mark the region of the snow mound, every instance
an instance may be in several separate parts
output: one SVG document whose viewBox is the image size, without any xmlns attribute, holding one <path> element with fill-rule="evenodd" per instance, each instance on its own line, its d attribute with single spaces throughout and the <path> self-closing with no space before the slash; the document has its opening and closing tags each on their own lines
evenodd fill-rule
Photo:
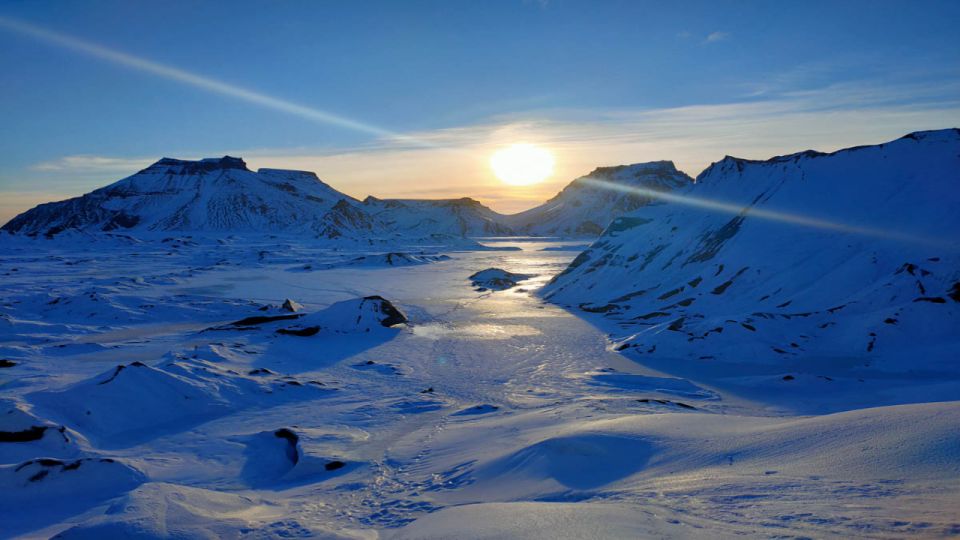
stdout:
<svg viewBox="0 0 960 540">
<path fill-rule="evenodd" d="M 589 433 L 549 438 L 502 457 L 477 469 L 474 475 L 477 483 L 473 490 L 481 491 L 495 483 L 500 487 L 502 500 L 521 497 L 532 491 L 545 493 L 567 490 L 586 490 L 601 487 L 627 477 L 643 468 L 653 452 L 652 444 L 640 438 L 602 433 Z"/>
<path fill-rule="evenodd" d="M 39 418 L 29 411 L 25 405 L 4 399 L 0 404 L 0 463 L 17 463 L 38 456 L 46 456 L 66 459 L 78 456 L 80 452 L 78 445 L 78 435 L 67 428 Z"/>
<path fill-rule="evenodd" d="M 312 336 L 322 331 L 343 334 L 379 332 L 408 322 L 406 316 L 389 301 L 380 296 L 369 296 L 338 302 L 321 311 L 300 318 L 298 324 L 276 330 L 281 334 L 307 337 Z"/>
<path fill-rule="evenodd" d="M 283 428 L 276 430 L 263 432 L 240 438 L 246 446 L 246 462 L 240 476 L 253 487 L 260 487 L 285 483 L 315 480 L 318 475 L 347 469 L 347 463 L 338 459 L 330 458 L 317 454 L 311 440 L 295 430 L 288 428 Z"/>
<path fill-rule="evenodd" d="M 73 498 L 82 498 L 86 502 L 112 497 L 129 490 L 144 482 L 146 478 L 140 471 L 122 462 L 107 458 L 82 458 L 70 461 L 48 458 L 39 458 L 23 462 L 18 465 L 9 465 L 0 467 L 0 500 L 5 504 L 21 504 L 25 501 L 42 501 L 47 502 L 69 500 Z"/>
<path fill-rule="evenodd" d="M 479 291 L 493 290 L 495 291 L 506 290 L 516 286 L 521 281 L 528 279 L 534 276 L 523 274 L 513 273 L 497 268 L 489 268 L 473 274 L 468 278 Z"/>
<path fill-rule="evenodd" d="M 139 362 L 123 365 L 59 391 L 42 391 L 27 396 L 34 404 L 54 413 L 82 433 L 109 447 L 124 447 L 155 438 L 166 433 L 184 430 L 201 422 L 250 406 L 266 406 L 285 401 L 316 398 L 324 391 L 319 384 L 303 383 L 293 378 L 246 376 L 198 359 L 173 359 L 154 367 Z"/>
</svg>

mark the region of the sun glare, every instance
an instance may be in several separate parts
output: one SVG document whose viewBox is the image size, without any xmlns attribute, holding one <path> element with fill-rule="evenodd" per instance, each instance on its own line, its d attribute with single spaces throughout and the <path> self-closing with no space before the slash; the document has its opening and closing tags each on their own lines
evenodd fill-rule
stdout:
<svg viewBox="0 0 960 540">
<path fill-rule="evenodd" d="M 515 144 L 497 151 L 490 157 L 490 164 L 493 171 L 500 180 L 509 185 L 518 186 L 532 185 L 541 182 L 553 174 L 555 162 L 553 154 L 544 148 L 529 144 Z"/>
</svg>

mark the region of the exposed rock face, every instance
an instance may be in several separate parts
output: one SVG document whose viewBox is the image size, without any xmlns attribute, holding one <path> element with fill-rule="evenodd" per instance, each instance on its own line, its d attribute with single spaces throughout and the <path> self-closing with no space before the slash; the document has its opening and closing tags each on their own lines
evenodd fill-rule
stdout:
<svg viewBox="0 0 960 540">
<path fill-rule="evenodd" d="M 614 221 L 599 239 L 543 290 L 547 298 L 616 320 L 624 331 L 618 348 L 634 354 L 654 354 L 697 361 L 721 361 L 725 358 L 773 363 L 806 358 L 870 358 L 869 362 L 934 367 L 954 366 L 960 347 L 960 305 L 953 296 L 960 273 L 960 188 L 960 130 L 915 133 L 886 144 L 848 149 L 829 154 L 808 151 L 759 162 L 727 157 L 701 173 L 696 184 L 677 194 L 700 201 L 717 201 L 741 211 L 721 211 L 671 202 L 649 205 Z"/>
<path fill-rule="evenodd" d="M 281 307 L 281 310 L 286 311 L 293 313 L 300 312 L 304 307 L 299 303 L 293 300 L 289 299 L 285 299 Z"/>
<path fill-rule="evenodd" d="M 597 168 L 588 175 L 574 180 L 557 195 L 542 205 L 518 214 L 505 217 L 505 221 L 519 233 L 549 236 L 580 237 L 597 237 L 613 219 L 637 209 L 651 202 L 651 196 L 643 191 L 666 192 L 687 187 L 694 181 L 691 177 L 676 169 L 672 161 L 659 161 L 639 164 Z M 598 186 L 598 181 L 605 183 L 607 187 Z M 638 187 L 641 191 L 630 191 Z"/>
<path fill-rule="evenodd" d="M 385 327 L 391 327 L 408 322 L 406 316 L 389 301 L 380 296 L 375 295 L 364 298 L 361 304 L 361 308 L 365 305 L 370 305 L 374 311 L 383 315 L 380 318 L 380 324 Z"/>
</svg>

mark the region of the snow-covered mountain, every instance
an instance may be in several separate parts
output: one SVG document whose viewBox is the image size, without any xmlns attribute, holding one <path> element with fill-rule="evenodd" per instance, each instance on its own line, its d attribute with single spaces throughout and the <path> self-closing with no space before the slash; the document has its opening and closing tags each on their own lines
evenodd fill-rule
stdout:
<svg viewBox="0 0 960 540">
<path fill-rule="evenodd" d="M 249 170 L 242 159 L 227 156 L 193 161 L 164 158 L 134 175 L 82 196 L 59 202 L 43 204 L 18 216 L 1 229 L 13 233 L 54 235 L 69 229 L 89 232 L 122 230 L 143 231 L 295 233 L 342 241 L 390 241 L 401 239 L 445 242 L 467 237 L 513 234 L 511 230 L 499 222 L 501 216 L 473 199 L 429 200 L 382 200 L 369 197 L 362 203 L 324 183 L 312 172 L 274 169 Z"/>
<path fill-rule="evenodd" d="M 460 236 L 472 237 L 513 235 L 514 231 L 502 223 L 504 216 L 495 212 L 474 199 L 469 198 L 432 200 L 398 199 L 378 199 L 371 196 L 363 200 L 363 208 L 374 216 L 389 229 L 400 234 L 420 236 L 440 232 Z"/>
<path fill-rule="evenodd" d="M 914 133 L 885 144 L 852 148 L 828 154 L 809 151 L 758 162 L 727 157 L 706 169 L 691 186 L 613 222 L 599 239 L 544 289 L 548 299 L 607 316 L 622 329 L 619 347 L 636 354 L 689 360 L 706 364 L 735 360 L 762 363 L 802 363 L 812 358 L 862 362 L 883 369 L 958 369 L 955 361 L 960 350 L 960 174 L 960 129 Z"/>
<path fill-rule="evenodd" d="M 543 204 L 515 215 L 505 216 L 504 222 L 520 233 L 547 236 L 584 237 L 597 237 L 614 218 L 632 211 L 650 202 L 650 197 L 642 193 L 630 192 L 628 188 L 638 188 L 660 192 L 666 192 L 685 187 L 692 183 L 693 179 L 676 169 L 672 161 L 658 161 L 646 163 L 597 168 L 589 174 L 573 181 L 555 196 Z M 593 180 L 615 183 L 625 189 L 617 190 L 604 189 L 595 185 Z"/>
<path fill-rule="evenodd" d="M 7 232 L 51 235 L 69 228 L 92 231 L 108 231 L 122 229 L 157 231 L 295 232 L 335 236 L 343 234 L 343 228 L 369 229 L 372 225 L 346 208 L 359 202 L 320 181 L 312 172 L 270 169 L 249 170 L 241 158 L 226 157 L 191 161 L 164 158 L 136 174 L 82 196 L 59 202 L 43 204 L 16 217 L 2 228 Z"/>
<path fill-rule="evenodd" d="M 631 187 L 668 191 L 690 184 L 691 178 L 676 170 L 671 162 L 658 162 L 596 169 L 591 175 L 575 180 L 546 204 L 510 217 L 500 214 L 471 198 L 428 200 L 366 198 L 362 203 L 322 182 L 311 172 L 274 169 L 249 170 L 242 159 L 229 156 L 192 161 L 164 158 L 136 174 L 82 196 L 58 202 L 42 204 L 14 218 L 1 229 L 12 233 L 53 235 L 69 229 L 88 232 L 107 231 L 254 232 L 306 234 L 332 240 L 358 242 L 409 240 L 447 243 L 463 238 L 520 234 L 595 237 L 611 219 L 648 203 L 650 198 L 642 194 L 604 190 L 589 184 L 590 180 L 604 180 Z"/>
</svg>

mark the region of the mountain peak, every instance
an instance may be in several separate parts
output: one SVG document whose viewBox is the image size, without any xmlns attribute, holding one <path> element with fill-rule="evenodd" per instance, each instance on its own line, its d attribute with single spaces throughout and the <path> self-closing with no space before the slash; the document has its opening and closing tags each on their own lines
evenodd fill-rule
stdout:
<svg viewBox="0 0 960 540">
<path fill-rule="evenodd" d="M 598 167 L 586 176 L 591 177 L 611 177 L 623 172 L 628 172 L 636 174 L 653 173 L 666 173 L 670 174 L 678 172 L 673 162 L 669 160 L 663 160 L 659 161 L 655 161 L 614 166 Z"/>
<path fill-rule="evenodd" d="M 249 171 L 243 159 L 238 157 L 224 156 L 221 158 L 206 158 L 199 160 L 184 160 L 166 157 L 162 158 L 141 172 L 150 172 L 161 171 L 173 174 L 194 174 L 219 170 L 238 170 Z"/>
</svg>

